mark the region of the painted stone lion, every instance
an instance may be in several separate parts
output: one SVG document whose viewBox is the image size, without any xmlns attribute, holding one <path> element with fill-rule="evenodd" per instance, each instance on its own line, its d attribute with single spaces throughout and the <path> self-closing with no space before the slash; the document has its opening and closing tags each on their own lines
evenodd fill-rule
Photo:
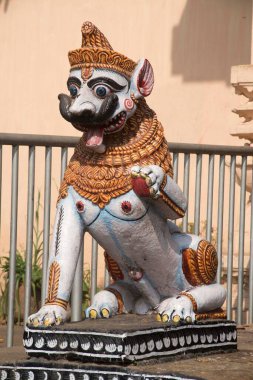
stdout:
<svg viewBox="0 0 253 380">
<path fill-rule="evenodd" d="M 147 59 L 142 59 L 137 63 L 123 55 L 114 51 L 105 36 L 90 22 L 85 22 L 82 27 L 82 48 L 69 52 L 70 74 L 67 83 L 69 95 L 59 94 L 61 116 L 83 133 L 67 168 L 61 185 L 50 253 L 48 272 L 48 290 L 45 305 L 36 313 L 29 317 L 28 322 L 34 326 L 59 324 L 67 319 L 67 308 L 84 233 L 89 232 L 105 250 L 105 258 L 112 280 L 110 286 L 96 294 L 92 303 L 85 312 L 87 318 L 107 318 L 119 313 L 143 313 L 156 312 L 159 319 L 165 322 L 190 323 L 210 315 L 220 317 L 225 315 L 219 310 L 227 294 L 221 285 L 214 283 L 217 269 L 217 255 L 213 245 L 197 236 L 183 233 L 171 220 L 183 217 L 188 204 L 181 190 L 173 179 L 173 169 L 167 143 L 164 137 L 163 128 L 154 111 L 150 109 L 144 98 L 151 93 L 154 82 L 153 68 Z"/>
</svg>

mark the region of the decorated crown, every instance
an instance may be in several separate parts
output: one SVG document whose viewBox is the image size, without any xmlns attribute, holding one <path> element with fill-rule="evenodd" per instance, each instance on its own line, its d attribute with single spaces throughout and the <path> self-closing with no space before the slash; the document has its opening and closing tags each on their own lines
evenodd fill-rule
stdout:
<svg viewBox="0 0 253 380">
<path fill-rule="evenodd" d="M 93 67 L 98 68 L 115 70 L 118 72 L 130 77 L 136 65 L 134 61 L 119 53 L 114 51 L 110 44 L 104 35 L 93 23 L 86 21 L 82 26 L 81 30 L 82 34 L 82 47 L 79 49 L 73 50 L 68 53 L 69 62 L 71 66 L 71 70 L 78 68 L 82 68 L 82 76 L 87 77 Z"/>
</svg>

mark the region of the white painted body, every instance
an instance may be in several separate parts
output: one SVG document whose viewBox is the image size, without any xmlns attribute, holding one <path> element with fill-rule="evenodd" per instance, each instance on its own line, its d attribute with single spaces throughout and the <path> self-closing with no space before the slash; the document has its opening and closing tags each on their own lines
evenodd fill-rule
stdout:
<svg viewBox="0 0 253 380">
<path fill-rule="evenodd" d="M 194 235 L 181 233 L 177 226 L 168 220 L 165 215 L 173 217 L 175 213 L 159 199 L 141 198 L 132 190 L 123 195 L 111 200 L 105 208 L 101 209 L 90 201 L 80 196 L 73 188 L 69 187 L 67 197 L 58 202 L 55 226 L 59 225 L 58 219 L 61 214 L 61 236 L 56 253 L 56 240 L 57 228 L 54 230 L 50 254 L 49 265 L 56 260 L 61 266 L 61 279 L 58 294 L 58 298 L 69 300 L 73 279 L 78 258 L 83 234 L 88 231 L 119 265 L 124 275 L 124 280 L 118 281 L 109 287 L 119 291 L 123 299 L 125 312 L 145 313 L 152 310 L 156 305 L 159 312 L 168 314 L 170 319 L 174 315 L 179 315 L 183 318 L 190 316 L 194 321 L 195 315 L 191 301 L 186 296 L 176 297 L 186 288 L 194 297 L 198 305 L 198 311 L 202 312 L 216 309 L 222 305 L 226 294 L 224 288 L 217 284 L 205 285 L 194 288 L 187 282 L 182 270 L 182 250 L 189 247 L 196 249 L 201 238 Z M 113 315 L 117 313 L 118 305 L 115 295 L 105 289 L 96 295 L 93 304 L 85 311 L 88 317 L 91 310 L 96 310 L 98 317 L 102 316 L 101 311 L 104 307 Z M 164 191 L 180 206 L 186 208 L 186 202 L 180 188 L 169 176 Z M 47 305 L 42 308 L 40 312 L 29 318 L 37 317 L 41 320 L 45 317 L 54 319 L 52 309 L 60 310 L 58 306 Z M 141 281 L 134 281 L 129 274 L 130 270 L 143 270 L 144 275 Z M 127 214 L 123 211 L 121 206 L 123 201 L 128 201 L 132 207 L 131 213 Z M 78 211 L 76 203 L 81 201 L 84 206 L 82 212 Z M 62 319 L 66 319 L 66 314 L 61 310 Z M 163 216 L 158 212 L 162 206 Z"/>
<path fill-rule="evenodd" d="M 125 312 L 145 313 L 155 309 L 167 315 L 169 321 L 176 315 L 183 319 L 189 317 L 194 320 L 195 314 L 191 300 L 185 296 L 179 296 L 180 292 L 186 289 L 194 296 L 199 312 L 213 310 L 220 307 L 224 302 L 226 293 L 222 286 L 214 284 L 192 288 L 185 278 L 182 269 L 182 251 L 186 248 L 197 249 L 200 237 L 181 233 L 175 225 L 169 221 L 182 217 L 187 207 L 187 201 L 177 184 L 168 175 L 166 185 L 162 190 L 163 195 L 169 202 L 164 201 L 160 191 L 166 173 L 158 165 L 132 166 L 132 176 L 145 178 L 149 195 L 145 197 L 133 189 L 120 196 L 114 197 L 102 208 L 81 196 L 70 185 L 67 190 L 67 196 L 58 202 L 57 211 L 49 259 L 49 268 L 54 261 L 60 272 L 60 279 L 57 288 L 57 298 L 67 303 L 69 299 L 84 232 L 89 232 L 117 263 L 124 275 L 124 279 L 110 286 L 116 293 L 104 290 L 96 294 L 93 304 L 86 310 L 86 316 L 91 318 L 91 310 L 96 317 L 104 316 L 103 309 L 107 310 L 109 316 L 116 314 L 118 310 L 118 300 L 115 294 L 119 293 L 123 300 Z M 71 96 L 59 94 L 61 115 L 76 128 L 86 133 L 86 147 L 101 155 L 107 151 L 104 134 L 120 134 L 129 118 L 135 114 L 139 100 L 151 93 L 154 82 L 153 69 L 147 59 L 140 59 L 130 77 L 108 67 L 102 69 L 95 64 L 87 78 L 80 68 L 74 68 L 70 73 L 67 84 Z M 67 319 L 67 312 L 59 305 L 48 304 L 37 313 L 29 317 L 29 322 L 33 324 L 54 324 Z M 128 202 L 131 206 L 131 212 L 122 211 L 122 202 Z M 82 206 L 82 210 L 76 206 L 78 201 Z M 82 35 L 85 41 L 85 28 Z"/>
</svg>

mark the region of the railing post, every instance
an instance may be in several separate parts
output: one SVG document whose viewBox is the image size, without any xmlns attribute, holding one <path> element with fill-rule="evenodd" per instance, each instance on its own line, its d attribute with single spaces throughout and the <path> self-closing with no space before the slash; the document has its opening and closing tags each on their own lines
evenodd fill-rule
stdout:
<svg viewBox="0 0 253 380">
<path fill-rule="evenodd" d="M 221 284 L 222 270 L 222 252 L 223 230 L 223 223 L 224 201 L 224 191 L 225 169 L 225 156 L 221 154 L 220 158 L 219 167 L 219 180 L 218 201 L 218 211 L 217 232 L 217 249 L 218 261 L 217 278 L 217 282 Z"/>
<path fill-rule="evenodd" d="M 240 208 L 239 231 L 239 242 L 238 273 L 238 293 L 237 314 L 237 322 L 239 325 L 242 324 L 243 316 L 243 297 L 244 263 L 244 241 L 245 219 L 245 214 L 246 192 L 246 183 L 247 157 L 243 155 L 242 159 L 241 172 L 242 173 L 241 178 L 241 185 L 240 204 Z"/>
<path fill-rule="evenodd" d="M 12 151 L 12 177 L 11 200 L 11 213 L 10 236 L 10 247 L 9 270 L 8 298 L 8 309 L 7 332 L 7 347 L 11 347 L 13 344 L 14 314 L 15 314 L 15 300 L 16 278 L 16 259 L 17 237 L 17 225 L 18 203 L 18 177 L 19 155 L 19 146 L 13 146 Z"/>
<path fill-rule="evenodd" d="M 65 170 L 67 166 L 68 154 L 68 148 L 66 147 L 62 147 L 61 150 L 61 173 L 60 180 L 62 180 L 64 176 Z"/>
<path fill-rule="evenodd" d="M 213 192 L 214 172 L 214 156 L 212 153 L 209 157 L 208 179 L 208 185 L 207 204 L 207 215 L 206 234 L 206 239 L 211 242 L 212 240 L 212 223 L 213 203 Z"/>
<path fill-rule="evenodd" d="M 41 300 L 42 306 L 45 302 L 46 294 L 47 288 L 46 290 L 47 282 L 47 271 L 49 254 L 50 228 L 50 215 L 51 193 L 51 175 L 52 153 L 52 147 L 46 147 L 45 156 L 45 175 L 44 198 L 44 214 L 43 237 L 43 252 L 42 275 L 42 289 Z"/>
<path fill-rule="evenodd" d="M 189 204 L 189 188 L 190 170 L 190 154 L 186 153 L 184 157 L 184 177 L 183 188 L 183 192 Z M 188 232 L 188 208 L 183 219 L 183 232 Z"/>
<path fill-rule="evenodd" d="M 26 261 L 25 284 L 25 297 L 24 320 L 24 327 L 30 313 L 31 295 L 32 272 L 33 250 L 33 232 L 34 210 L 34 191 L 35 169 L 35 146 L 30 146 L 29 149 L 28 177 L 28 188 L 27 211 L 27 220 L 26 243 Z"/>
<path fill-rule="evenodd" d="M 195 198 L 194 217 L 194 232 L 197 236 L 199 234 L 200 220 L 200 211 L 201 191 L 201 185 L 202 165 L 202 154 L 197 154 L 196 159 L 196 170 L 195 189 Z"/>
<path fill-rule="evenodd" d="M 251 185 L 251 212 L 250 231 L 250 254 L 249 273 L 249 324 L 253 324 L 253 169 L 252 167 L 251 180 L 252 180 Z"/>
<path fill-rule="evenodd" d="M 229 210 L 228 233 L 228 246 L 227 269 L 227 315 L 228 319 L 232 319 L 232 295 L 233 261 L 233 256 L 234 226 L 234 210 L 235 188 L 235 176 L 236 160 L 236 156 L 231 156 L 230 179 L 229 202 Z"/>
</svg>

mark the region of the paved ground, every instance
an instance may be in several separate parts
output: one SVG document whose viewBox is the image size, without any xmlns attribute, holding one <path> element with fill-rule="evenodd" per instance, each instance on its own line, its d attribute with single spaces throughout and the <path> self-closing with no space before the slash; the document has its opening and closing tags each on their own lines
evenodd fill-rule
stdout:
<svg viewBox="0 0 253 380">
<path fill-rule="evenodd" d="M 208 380 L 253 380 L 253 325 L 250 326 L 244 326 L 238 329 L 238 351 L 224 354 L 209 355 L 184 359 L 181 358 L 174 361 L 158 363 L 145 364 L 145 366 L 140 363 L 133 368 L 142 372 L 167 373 L 179 373 L 190 376 L 197 377 Z M 14 337 L 14 347 L 10 349 L 5 349 L 5 342 L 6 326 L 0 326 L 0 337 L 4 338 L 4 342 L 0 344 L 0 364 L 7 362 L 13 362 L 19 360 L 25 360 L 26 356 L 22 346 L 22 327 L 16 327 Z"/>
</svg>

